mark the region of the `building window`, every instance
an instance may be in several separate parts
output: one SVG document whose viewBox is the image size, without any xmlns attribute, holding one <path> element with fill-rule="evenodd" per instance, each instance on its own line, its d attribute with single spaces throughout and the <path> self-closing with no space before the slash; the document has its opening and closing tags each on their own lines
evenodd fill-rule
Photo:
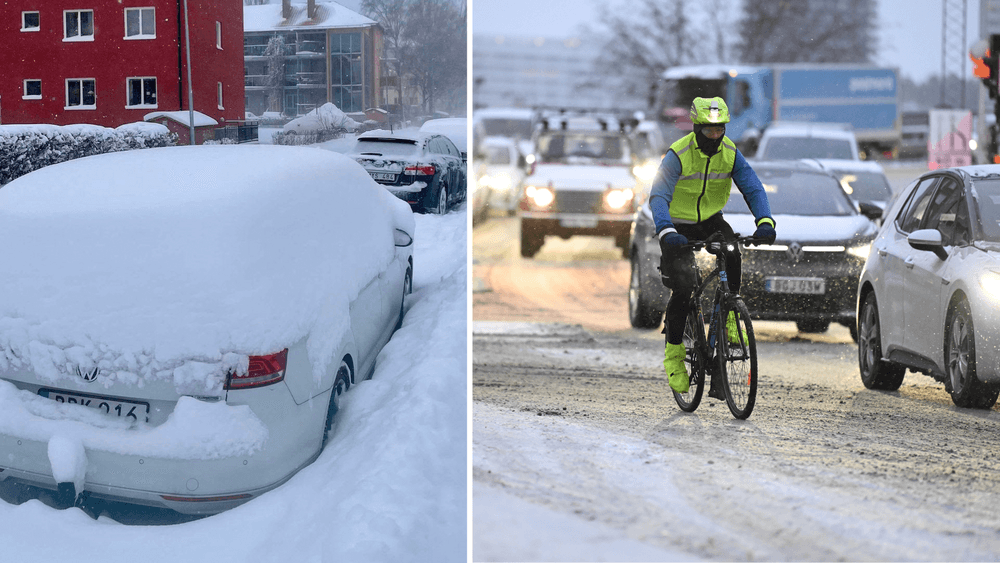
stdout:
<svg viewBox="0 0 1000 563">
<path fill-rule="evenodd" d="M 24 89 L 22 99 L 29 100 L 40 99 L 42 98 L 41 91 L 41 79 L 26 79 L 24 82 Z"/>
<path fill-rule="evenodd" d="M 93 41 L 94 35 L 94 19 L 93 10 L 71 10 L 69 11 L 64 11 L 64 41 Z"/>
<path fill-rule="evenodd" d="M 125 39 L 150 39 L 155 38 L 155 9 L 151 7 L 147 8 L 125 8 Z"/>
<path fill-rule="evenodd" d="M 66 109 L 96 109 L 96 83 L 95 79 L 66 79 Z"/>
<path fill-rule="evenodd" d="M 40 25 L 39 12 L 34 11 L 32 12 L 22 12 L 22 26 L 21 31 L 40 31 Z"/>
<path fill-rule="evenodd" d="M 127 79 L 127 107 L 153 108 L 157 107 L 157 89 L 155 77 L 138 77 Z"/>
<path fill-rule="evenodd" d="M 222 40 L 221 27 L 221 23 L 217 21 L 215 24 L 216 27 L 217 49 L 222 49 Z"/>
<path fill-rule="evenodd" d="M 224 109 L 223 102 L 223 84 L 220 82 L 218 82 L 217 85 L 218 109 Z"/>
</svg>

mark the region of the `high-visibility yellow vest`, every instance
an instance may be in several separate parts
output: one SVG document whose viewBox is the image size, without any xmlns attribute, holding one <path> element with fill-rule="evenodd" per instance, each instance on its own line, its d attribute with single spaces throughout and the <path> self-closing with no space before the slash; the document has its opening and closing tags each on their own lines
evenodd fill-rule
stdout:
<svg viewBox="0 0 1000 563">
<path fill-rule="evenodd" d="M 682 171 L 675 187 L 669 210 L 672 220 L 689 223 L 695 223 L 703 221 L 722 210 L 729 198 L 732 184 L 732 175 L 735 163 L 736 149 L 735 145 L 728 137 L 724 137 L 717 153 L 710 158 L 697 148 L 695 133 L 692 132 L 671 145 L 681 164 Z"/>
</svg>

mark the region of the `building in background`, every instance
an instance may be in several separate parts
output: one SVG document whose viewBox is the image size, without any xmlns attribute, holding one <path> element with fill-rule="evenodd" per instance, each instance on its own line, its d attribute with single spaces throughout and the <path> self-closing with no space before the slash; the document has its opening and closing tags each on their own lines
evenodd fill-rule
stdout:
<svg viewBox="0 0 1000 563">
<path fill-rule="evenodd" d="M 285 0 L 277 3 L 244 6 L 244 53 L 246 104 L 247 111 L 259 116 L 266 112 L 279 112 L 289 116 L 302 115 L 330 101 L 344 112 L 356 112 L 381 106 L 383 102 L 380 85 L 380 59 L 383 48 L 381 28 L 378 23 L 335 2 L 319 2 L 312 0 L 300 4 Z M 283 51 L 280 55 L 269 53 L 268 46 L 274 38 L 281 38 Z"/>
<path fill-rule="evenodd" d="M 5 4 L 4 16 L 0 20 L 0 67 L 0 124 L 66 124 L 85 123 L 112 127 L 143 120 L 148 113 L 189 109 L 183 0 L 145 0 L 141 2 L 114 0 L 49 0 L 41 1 L 13 0 Z M 242 67 L 243 21 L 242 0 L 188 0 L 194 109 L 220 123 L 244 119 L 244 89 Z"/>
<path fill-rule="evenodd" d="M 473 96 L 475 107 L 531 107 L 542 106 L 609 109 L 642 108 L 647 104 L 643 99 L 625 100 L 617 90 L 603 83 L 604 77 L 596 77 L 594 71 L 595 61 L 602 47 L 598 40 L 574 37 L 565 39 L 536 38 L 496 35 L 473 35 Z"/>
</svg>

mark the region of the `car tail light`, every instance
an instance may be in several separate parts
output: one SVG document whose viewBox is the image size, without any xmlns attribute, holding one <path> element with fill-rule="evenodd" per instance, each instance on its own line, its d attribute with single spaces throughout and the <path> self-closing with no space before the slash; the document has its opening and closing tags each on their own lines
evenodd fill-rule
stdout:
<svg viewBox="0 0 1000 563">
<path fill-rule="evenodd" d="M 431 176 L 435 174 L 436 170 L 433 165 L 413 165 L 411 166 L 407 166 L 404 170 L 404 174 L 408 175 Z"/>
<path fill-rule="evenodd" d="M 232 372 L 227 375 L 226 389 L 241 389 L 265 386 L 282 381 L 285 374 L 288 350 L 287 348 L 275 354 L 264 356 L 250 356 L 247 373 L 242 375 Z"/>
</svg>

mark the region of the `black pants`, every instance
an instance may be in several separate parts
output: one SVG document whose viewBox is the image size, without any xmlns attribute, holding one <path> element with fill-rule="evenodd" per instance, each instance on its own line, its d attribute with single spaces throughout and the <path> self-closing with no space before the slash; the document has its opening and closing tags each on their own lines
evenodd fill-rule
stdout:
<svg viewBox="0 0 1000 563">
<path fill-rule="evenodd" d="M 667 336 L 666 341 L 672 344 L 681 344 L 683 337 L 684 326 L 691 307 L 691 296 L 696 287 L 695 262 L 693 250 L 679 248 L 673 251 L 669 249 L 661 257 L 661 271 L 666 278 L 664 282 L 671 292 L 666 311 L 666 323 L 663 331 Z M 733 240 L 735 236 L 732 228 L 719 213 L 697 224 L 675 224 L 676 231 L 691 240 L 704 240 L 709 236 L 720 231 L 726 240 Z M 724 251 L 727 266 L 726 270 L 729 287 L 734 294 L 739 291 L 741 279 L 741 256 L 738 245 L 733 245 L 733 251 Z"/>
</svg>

